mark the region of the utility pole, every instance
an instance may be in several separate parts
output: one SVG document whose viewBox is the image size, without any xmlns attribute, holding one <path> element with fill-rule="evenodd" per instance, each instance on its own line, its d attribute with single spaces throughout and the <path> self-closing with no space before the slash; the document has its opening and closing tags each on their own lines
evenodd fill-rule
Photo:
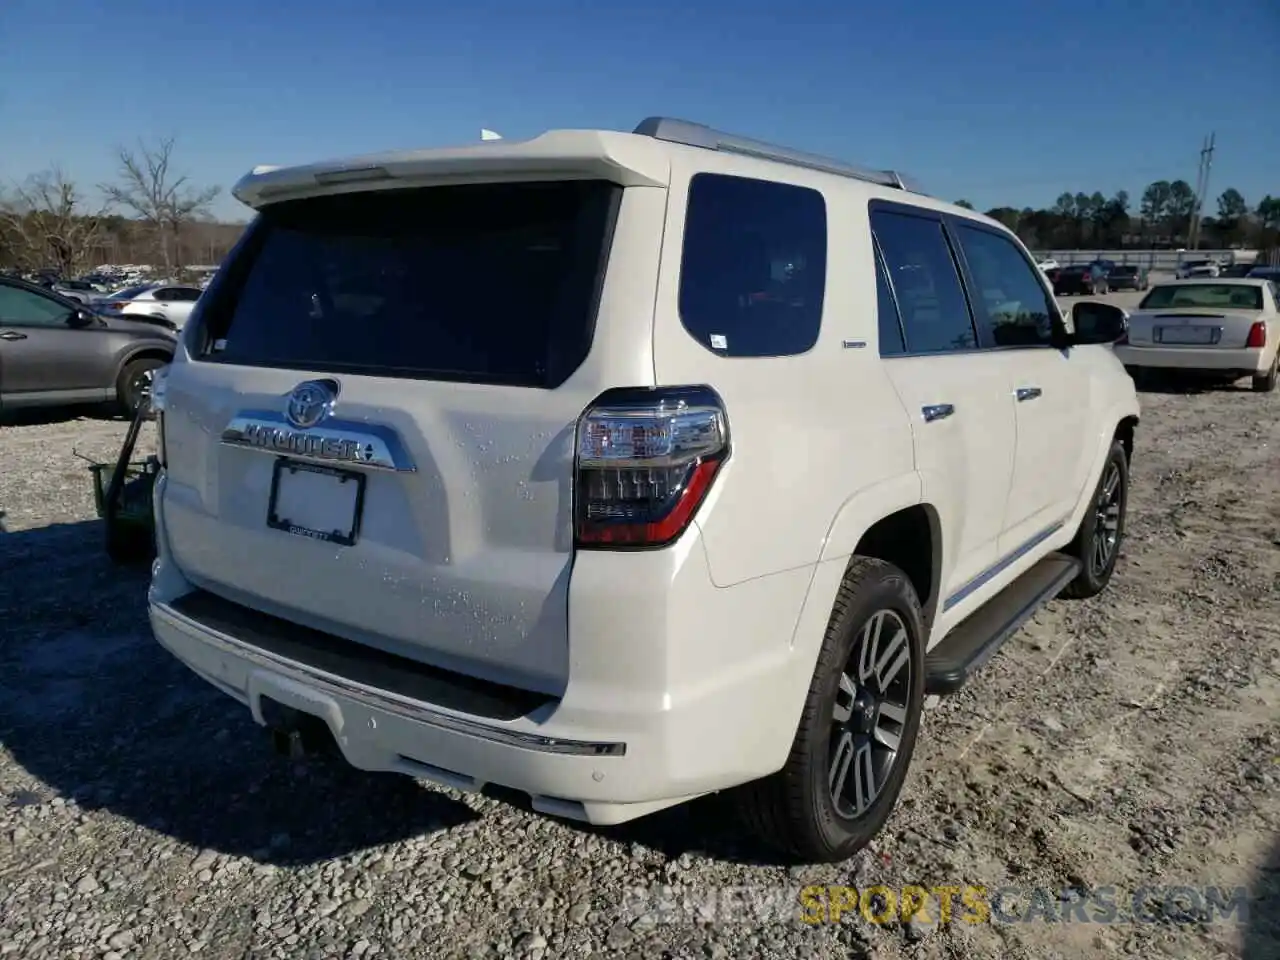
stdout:
<svg viewBox="0 0 1280 960">
<path fill-rule="evenodd" d="M 1189 232 L 1188 245 L 1191 250 L 1198 249 L 1203 207 L 1207 198 L 1212 158 L 1215 148 L 1216 132 L 1211 134 L 1205 140 L 1200 153 L 1200 162 L 1197 180 L 1195 206 L 1193 212 Z"/>
</svg>

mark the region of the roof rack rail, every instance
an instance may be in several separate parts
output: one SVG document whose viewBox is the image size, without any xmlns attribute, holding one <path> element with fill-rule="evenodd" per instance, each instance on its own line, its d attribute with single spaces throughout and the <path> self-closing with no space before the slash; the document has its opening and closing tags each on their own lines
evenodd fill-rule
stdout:
<svg viewBox="0 0 1280 960">
<path fill-rule="evenodd" d="M 842 161 L 720 131 L 703 124 L 674 118 L 654 116 L 645 119 L 634 129 L 633 133 L 669 142 L 755 157 L 834 174 L 916 193 L 924 192 L 913 178 L 893 170 L 876 170 L 865 168 Z"/>
</svg>

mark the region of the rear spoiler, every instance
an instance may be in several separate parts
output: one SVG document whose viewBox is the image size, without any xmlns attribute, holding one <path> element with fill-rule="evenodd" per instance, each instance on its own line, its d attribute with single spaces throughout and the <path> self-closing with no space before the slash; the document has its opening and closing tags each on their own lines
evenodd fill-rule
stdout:
<svg viewBox="0 0 1280 960">
<path fill-rule="evenodd" d="M 255 209 L 280 201 L 336 193 L 414 186 L 484 182 L 497 180 L 604 179 L 626 186 L 668 186 L 671 168 L 665 149 L 654 139 L 610 131 L 552 131 L 528 140 L 495 140 L 466 146 L 386 153 L 292 167 L 259 166 L 240 180 L 231 191 L 238 200 Z"/>
</svg>

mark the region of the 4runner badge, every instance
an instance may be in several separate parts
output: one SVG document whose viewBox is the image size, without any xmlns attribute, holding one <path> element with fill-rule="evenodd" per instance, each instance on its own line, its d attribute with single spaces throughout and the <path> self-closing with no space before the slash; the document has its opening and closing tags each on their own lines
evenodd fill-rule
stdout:
<svg viewBox="0 0 1280 960">
<path fill-rule="evenodd" d="M 224 429 L 220 439 L 222 444 L 318 462 L 359 464 L 364 467 L 402 472 L 414 472 L 416 468 L 411 457 L 397 433 L 385 425 L 335 419 L 330 414 L 337 390 L 327 390 L 329 383 L 313 381 L 301 385 L 290 394 L 284 413 L 266 410 L 244 410 L 235 415 Z"/>
</svg>

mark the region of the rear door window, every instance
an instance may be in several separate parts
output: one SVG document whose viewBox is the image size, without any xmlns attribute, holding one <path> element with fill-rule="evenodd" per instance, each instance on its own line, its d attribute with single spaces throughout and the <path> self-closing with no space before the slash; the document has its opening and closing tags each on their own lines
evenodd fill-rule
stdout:
<svg viewBox="0 0 1280 960">
<path fill-rule="evenodd" d="M 977 348 L 977 337 L 950 245 L 940 220 L 930 216 L 877 209 L 872 212 L 872 229 L 881 249 L 901 318 L 908 353 L 938 353 Z"/>
<path fill-rule="evenodd" d="M 596 301 L 621 187 L 602 181 L 566 181 L 395 189 L 292 201 L 265 208 L 251 229 L 253 233 L 207 294 L 202 360 L 313 371 L 555 388 L 584 361 L 593 339 Z"/>
<path fill-rule="evenodd" d="M 702 346 L 725 357 L 777 357 L 805 353 L 816 344 L 820 331 L 827 269 L 827 226 L 825 201 L 820 191 L 778 182 L 707 173 L 694 175 L 689 188 L 680 277 L 679 314 L 686 329 Z"/>
</svg>

